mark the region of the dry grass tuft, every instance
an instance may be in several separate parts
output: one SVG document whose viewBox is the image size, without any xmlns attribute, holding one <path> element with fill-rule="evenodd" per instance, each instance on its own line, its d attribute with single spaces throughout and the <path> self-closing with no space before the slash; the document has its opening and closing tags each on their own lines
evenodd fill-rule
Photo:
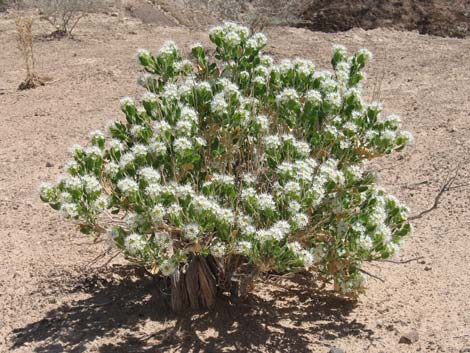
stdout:
<svg viewBox="0 0 470 353">
<path fill-rule="evenodd" d="M 25 63 L 26 73 L 26 79 L 19 85 L 18 90 L 24 90 L 34 88 L 44 85 L 44 81 L 35 73 L 35 62 L 33 48 L 33 36 L 32 32 L 33 18 L 32 16 L 22 16 L 18 15 L 15 22 L 16 22 L 17 38 L 18 47 Z"/>
</svg>

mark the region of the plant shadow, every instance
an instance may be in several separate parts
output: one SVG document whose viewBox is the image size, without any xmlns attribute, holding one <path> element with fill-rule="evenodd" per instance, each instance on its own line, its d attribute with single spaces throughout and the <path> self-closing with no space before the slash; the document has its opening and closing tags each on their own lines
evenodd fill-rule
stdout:
<svg viewBox="0 0 470 353">
<path fill-rule="evenodd" d="M 91 344 L 98 353 L 164 352 L 168 351 L 189 352 L 219 352 L 223 351 L 250 352 L 310 352 L 309 344 L 320 341 L 327 346 L 338 337 L 356 336 L 371 340 L 373 332 L 360 323 L 348 320 L 348 316 L 355 306 L 355 302 L 316 291 L 304 283 L 305 279 L 290 279 L 287 285 L 264 280 L 249 298 L 235 302 L 226 297 L 220 297 L 212 311 L 192 311 L 176 314 L 172 312 L 168 304 L 168 295 L 161 291 L 158 282 L 150 278 L 135 276 L 135 268 L 124 266 L 120 268 L 121 279 L 107 280 L 103 273 L 96 273 L 76 280 L 70 292 L 87 293 L 86 298 L 62 305 L 48 312 L 43 319 L 12 331 L 11 349 L 27 346 L 35 347 L 34 352 L 49 353 L 69 352 L 80 353 L 89 351 Z"/>
</svg>

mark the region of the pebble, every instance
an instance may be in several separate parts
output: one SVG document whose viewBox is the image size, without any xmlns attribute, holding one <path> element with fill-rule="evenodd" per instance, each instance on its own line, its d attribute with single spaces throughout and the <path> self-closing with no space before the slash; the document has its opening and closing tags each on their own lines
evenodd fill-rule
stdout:
<svg viewBox="0 0 470 353">
<path fill-rule="evenodd" d="M 429 271 L 432 270 L 432 267 L 428 266 L 425 266 L 424 269 L 425 271 Z"/>
<path fill-rule="evenodd" d="M 52 163 L 48 162 L 46 163 L 46 167 L 50 168 L 54 166 Z"/>
<path fill-rule="evenodd" d="M 402 335 L 399 340 L 399 343 L 407 344 L 411 344 L 417 342 L 419 339 L 419 335 L 417 331 L 413 330 L 409 332 Z"/>
<path fill-rule="evenodd" d="M 334 347 L 330 349 L 328 353 L 345 353 L 345 351 L 343 349 L 335 347 Z"/>
</svg>

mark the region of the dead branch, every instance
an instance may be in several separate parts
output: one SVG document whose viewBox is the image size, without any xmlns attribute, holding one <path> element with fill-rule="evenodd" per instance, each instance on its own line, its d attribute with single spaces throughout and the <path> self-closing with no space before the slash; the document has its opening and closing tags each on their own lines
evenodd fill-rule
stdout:
<svg viewBox="0 0 470 353">
<path fill-rule="evenodd" d="M 424 256 L 419 256 L 421 257 L 417 257 L 406 260 L 401 261 L 389 260 L 379 260 L 379 262 L 386 262 L 396 264 L 403 264 L 410 263 L 410 262 L 419 260 L 424 258 Z"/>
<path fill-rule="evenodd" d="M 414 216 L 409 217 L 409 220 L 415 220 L 420 218 L 436 209 L 438 207 L 440 200 L 442 196 L 445 192 L 449 191 L 452 185 L 456 179 L 458 175 L 458 173 L 460 169 L 460 163 L 453 176 L 447 179 L 445 183 L 443 184 L 438 193 L 435 197 L 433 205 L 429 208 L 425 210 Z"/>
<path fill-rule="evenodd" d="M 359 271 L 360 272 L 365 274 L 369 276 L 382 282 L 383 283 L 385 283 L 385 280 L 377 276 L 362 269 L 358 269 Z"/>
</svg>

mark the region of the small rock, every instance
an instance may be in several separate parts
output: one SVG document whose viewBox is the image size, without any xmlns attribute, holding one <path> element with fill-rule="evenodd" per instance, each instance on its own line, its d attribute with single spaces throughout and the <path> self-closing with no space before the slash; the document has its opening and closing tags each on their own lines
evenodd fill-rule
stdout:
<svg viewBox="0 0 470 353">
<path fill-rule="evenodd" d="M 429 266 L 425 266 L 424 269 L 425 271 L 429 271 L 433 269 Z"/>
<path fill-rule="evenodd" d="M 422 260 L 419 260 L 418 263 L 421 264 L 426 264 L 426 262 L 423 258 Z"/>
<path fill-rule="evenodd" d="M 113 12 L 109 15 L 112 17 L 119 17 L 119 13 L 117 12 Z"/>
<path fill-rule="evenodd" d="M 46 167 L 50 168 L 54 166 L 52 163 L 48 162 L 46 163 Z"/>
<path fill-rule="evenodd" d="M 461 349 L 459 353 L 470 353 L 470 347 L 465 347 Z"/>
<path fill-rule="evenodd" d="M 402 335 L 399 340 L 399 343 L 406 344 L 412 344 L 418 341 L 419 339 L 419 335 L 417 331 L 413 330 L 414 331 L 411 331 Z"/>
<path fill-rule="evenodd" d="M 345 351 L 343 349 L 335 347 L 334 347 L 330 349 L 329 352 L 330 353 L 345 353 Z"/>
</svg>

